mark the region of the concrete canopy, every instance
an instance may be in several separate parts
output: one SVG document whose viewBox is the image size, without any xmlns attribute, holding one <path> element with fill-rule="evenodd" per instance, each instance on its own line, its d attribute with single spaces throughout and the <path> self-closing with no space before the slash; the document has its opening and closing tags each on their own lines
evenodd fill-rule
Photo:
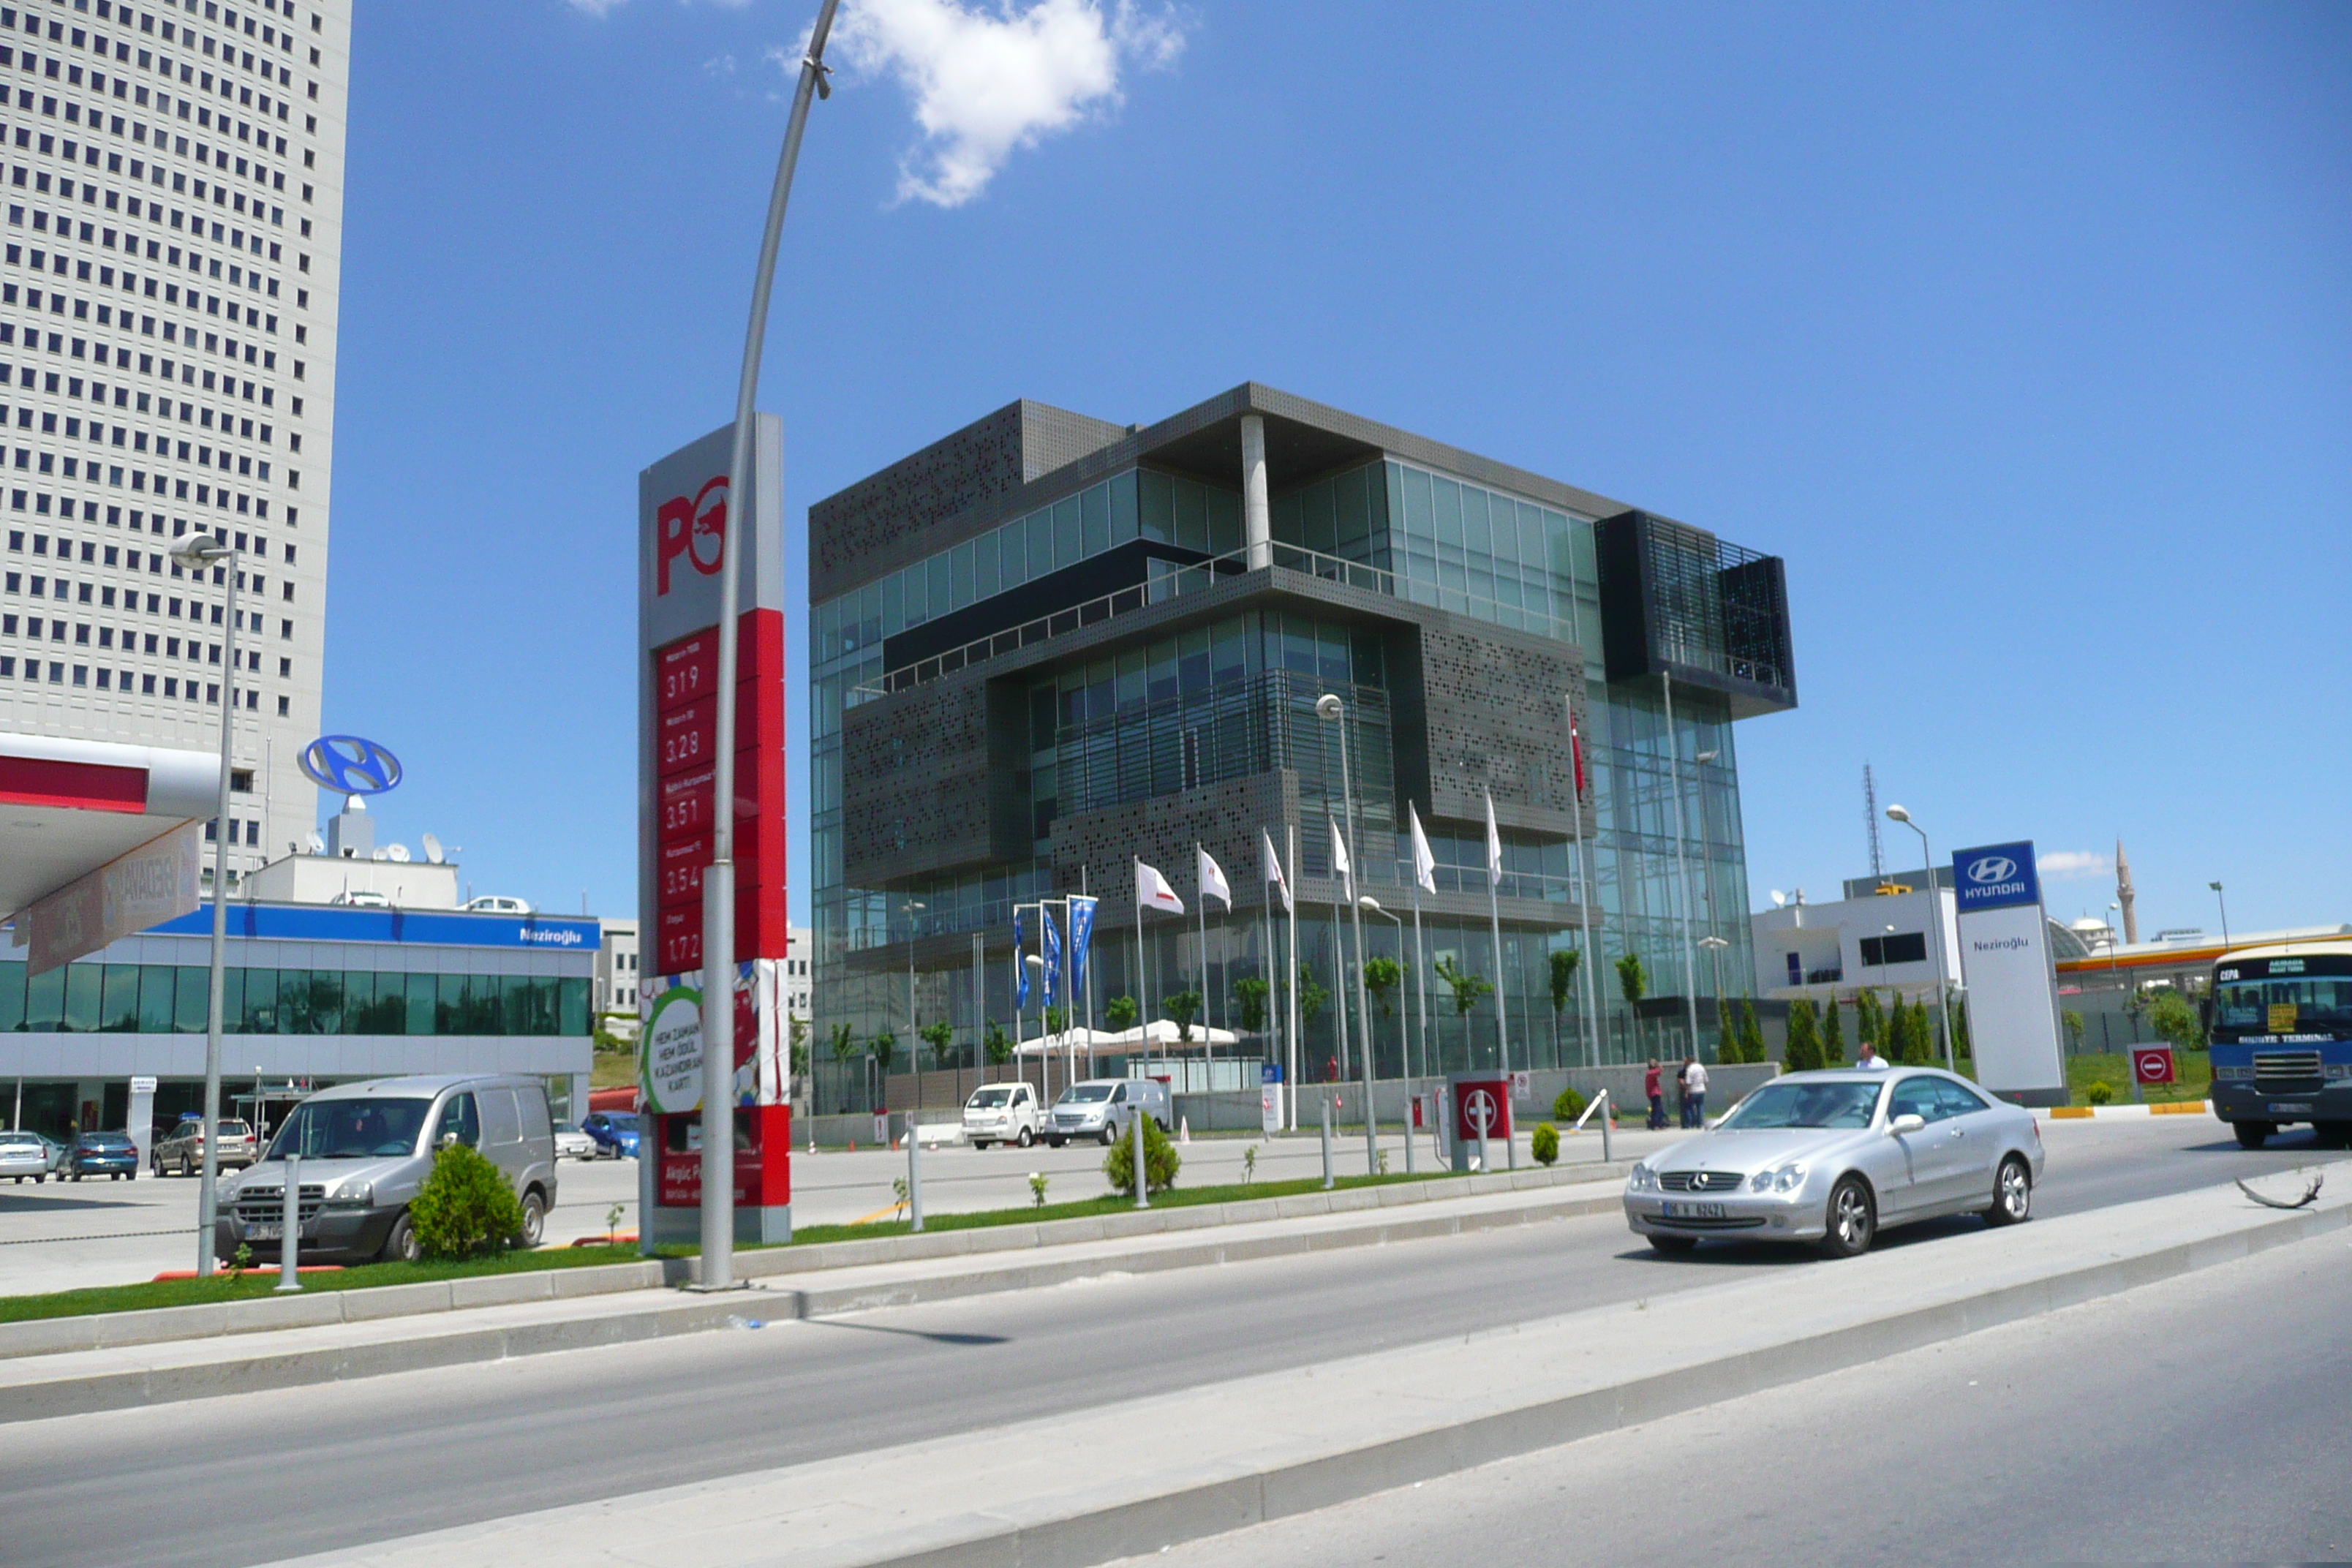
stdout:
<svg viewBox="0 0 2352 1568">
<path fill-rule="evenodd" d="M 215 812 L 221 764 L 217 754 L 70 738 L 0 733 L 0 913 L 21 910 L 116 858 L 194 819 L 210 818 Z"/>
</svg>

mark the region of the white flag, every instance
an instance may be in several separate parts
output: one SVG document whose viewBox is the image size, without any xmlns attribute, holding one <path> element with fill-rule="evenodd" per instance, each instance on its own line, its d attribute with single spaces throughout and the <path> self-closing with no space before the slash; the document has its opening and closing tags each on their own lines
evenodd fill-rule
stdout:
<svg viewBox="0 0 2352 1568">
<path fill-rule="evenodd" d="M 1327 818 L 1330 826 L 1332 866 L 1334 875 L 1348 884 L 1352 898 L 1352 871 L 1344 839 L 1335 821 Z"/>
<path fill-rule="evenodd" d="M 1231 889 L 1221 867 L 1205 850 L 1196 844 L 1197 869 L 1198 883 L 1203 902 L 1212 896 L 1219 900 L 1229 913 L 1232 908 Z"/>
<path fill-rule="evenodd" d="M 1417 815 L 1417 809 L 1409 803 L 1409 826 L 1415 881 L 1423 890 L 1434 895 L 1437 891 L 1434 876 L 1436 863 Z"/>
<path fill-rule="evenodd" d="M 1490 793 L 1486 795 L 1486 816 L 1487 864 L 1491 887 L 1498 888 L 1503 876 L 1502 847 Z"/>
<path fill-rule="evenodd" d="M 1279 896 L 1282 906 L 1286 913 L 1292 910 L 1292 899 L 1278 855 L 1267 832 L 1262 828 L 1263 881 L 1274 886 Z"/>
<path fill-rule="evenodd" d="M 1185 912 L 1185 905 L 1160 871 L 1139 860 L 1135 861 L 1137 900 L 1139 907 L 1146 907 L 1181 915 Z"/>
</svg>

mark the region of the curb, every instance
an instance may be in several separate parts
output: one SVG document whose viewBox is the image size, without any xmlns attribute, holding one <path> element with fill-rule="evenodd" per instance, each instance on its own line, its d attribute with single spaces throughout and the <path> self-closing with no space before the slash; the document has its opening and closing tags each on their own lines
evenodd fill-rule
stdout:
<svg viewBox="0 0 2352 1568">
<path fill-rule="evenodd" d="M 2209 1100 L 2153 1103 L 2133 1103 L 2094 1106 L 2064 1106 L 2050 1108 L 2044 1112 L 2051 1120 L 2062 1120 L 2142 1118 L 2159 1115 L 2210 1115 L 2212 1110 Z"/>
<path fill-rule="evenodd" d="M 1386 1223 L 1238 1238 L 1206 1238 L 1191 1246 L 1013 1262 L 996 1268 L 829 1289 L 758 1287 L 713 1298 L 664 1299 L 635 1311 L 452 1331 L 424 1323 L 410 1336 L 368 1343 L 275 1351 L 186 1364 L 126 1368 L 0 1384 L 0 1425 L 96 1410 L 131 1408 L 236 1393 L 290 1387 L 667 1337 L 715 1329 L 755 1314 L 762 1321 L 799 1320 L 1039 1288 L 1109 1272 L 1149 1273 L 1491 1231 L 1553 1220 L 1617 1213 L 1622 1198 L 1612 1183 L 1607 1193 L 1567 1195 L 1509 1208 L 1462 1215 L 1403 1215 Z M 322 1314 L 302 1326 L 327 1326 L 344 1321 Z"/>
<path fill-rule="evenodd" d="M 668 1258 L 242 1300 L 0 1323 L 0 1359 L 131 1346 L 631 1291 L 694 1281 L 696 1259 Z M 952 1258 L 1324 1215 L 1346 1214 L 1501 1193 L 1610 1183 L 1624 1175 L 1631 1163 L 1620 1161 L 1297 1194 L 1286 1197 L 848 1241 L 740 1250 L 735 1256 L 735 1276 L 745 1280 L 888 1263 Z"/>
</svg>

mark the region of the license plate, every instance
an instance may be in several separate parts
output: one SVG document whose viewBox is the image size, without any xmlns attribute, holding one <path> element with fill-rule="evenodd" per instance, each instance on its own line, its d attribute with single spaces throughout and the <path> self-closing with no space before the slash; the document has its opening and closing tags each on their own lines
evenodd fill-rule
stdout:
<svg viewBox="0 0 2352 1568">
<path fill-rule="evenodd" d="M 1718 1203 L 1705 1203 L 1667 1201 L 1663 1205 L 1664 1218 L 1718 1219 L 1726 1217 L 1725 1205 Z"/>
<path fill-rule="evenodd" d="M 275 1241 L 282 1238 L 283 1227 L 281 1223 L 248 1223 L 245 1227 L 245 1238 L 249 1241 Z"/>
<path fill-rule="evenodd" d="M 2273 1114 L 2302 1113 L 2310 1113 L 2313 1109 L 2312 1104 L 2305 1102 L 2272 1102 L 2267 1107 L 2268 1111 Z"/>
</svg>

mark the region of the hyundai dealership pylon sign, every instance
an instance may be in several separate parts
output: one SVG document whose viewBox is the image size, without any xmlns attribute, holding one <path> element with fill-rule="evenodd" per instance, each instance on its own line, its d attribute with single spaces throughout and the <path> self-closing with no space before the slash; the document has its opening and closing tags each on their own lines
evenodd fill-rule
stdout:
<svg viewBox="0 0 2352 1568">
<path fill-rule="evenodd" d="M 2025 1104 L 2063 1104 L 2067 1097 L 2053 975 L 2033 846 L 2028 841 L 1963 849 L 1953 857 L 1958 935 L 1976 1078 L 1986 1089 Z"/>
<path fill-rule="evenodd" d="M 641 1186 L 649 1235 L 667 1242 L 698 1239 L 699 1066 L 703 1051 L 703 875 L 711 860 L 719 702 L 737 704 L 734 801 L 736 1061 L 761 1065 L 737 1080 L 737 1238 L 747 1243 L 789 1240 L 789 1078 L 779 1055 L 783 1021 L 773 972 L 786 954 L 782 426 L 775 416 L 760 415 L 752 437 L 749 497 L 729 497 L 732 426 L 718 429 L 653 464 L 640 474 L 640 926 L 647 980 L 638 993 L 651 1026 L 641 1032 L 641 1078 L 648 1116 Z M 730 619 L 739 641 L 735 692 L 718 691 L 719 639 Z M 730 617 L 719 599 L 725 550 L 739 549 L 739 600 Z"/>
</svg>

